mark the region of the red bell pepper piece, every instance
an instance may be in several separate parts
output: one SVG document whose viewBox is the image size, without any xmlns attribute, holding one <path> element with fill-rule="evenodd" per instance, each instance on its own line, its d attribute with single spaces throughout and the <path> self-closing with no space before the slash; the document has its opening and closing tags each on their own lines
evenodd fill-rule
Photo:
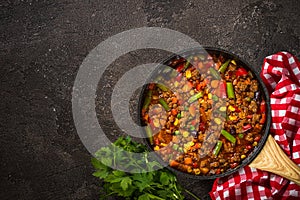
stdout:
<svg viewBox="0 0 300 200">
<path fill-rule="evenodd" d="M 220 98 L 227 98 L 227 96 L 226 83 L 223 81 L 221 81 L 219 85 L 220 94 Z"/>
<path fill-rule="evenodd" d="M 248 119 L 252 119 L 253 115 L 247 115 L 246 119 L 247 118 Z"/>
<path fill-rule="evenodd" d="M 243 132 L 245 132 L 251 129 L 252 128 L 251 124 L 246 124 L 248 125 L 243 126 Z"/>
<path fill-rule="evenodd" d="M 259 135 L 255 137 L 254 140 L 254 141 L 258 142 L 261 138 L 261 136 Z"/>
<path fill-rule="evenodd" d="M 262 117 L 259 122 L 260 124 L 264 124 L 266 119 L 266 116 L 263 112 Z"/>
<path fill-rule="evenodd" d="M 184 69 L 184 64 L 183 63 L 179 65 L 176 69 L 179 73 L 180 72 Z"/>
<path fill-rule="evenodd" d="M 245 69 L 241 67 L 239 68 L 238 68 L 236 72 L 236 76 L 241 76 L 249 74 L 247 73 L 249 72 Z"/>
<path fill-rule="evenodd" d="M 232 106 L 235 108 L 235 112 L 237 112 L 238 113 L 242 111 L 238 108 L 240 107 L 234 106 Z"/>
<path fill-rule="evenodd" d="M 265 113 L 265 108 L 266 108 L 265 104 L 265 100 L 262 100 L 261 104 L 260 105 L 260 111 L 261 113 Z"/>
</svg>

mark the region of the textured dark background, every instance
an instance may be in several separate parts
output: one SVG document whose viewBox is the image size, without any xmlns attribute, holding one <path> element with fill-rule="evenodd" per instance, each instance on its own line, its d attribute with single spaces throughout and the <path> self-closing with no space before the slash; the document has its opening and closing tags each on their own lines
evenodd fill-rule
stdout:
<svg viewBox="0 0 300 200">
<path fill-rule="evenodd" d="M 88 1 L 16 0 L 16 1 L 0 1 L 0 90 L 1 94 L 0 109 L 0 199 L 98 199 L 99 182 L 91 176 L 93 170 L 90 164 L 90 156 L 77 135 L 71 112 L 71 96 L 72 88 L 78 68 L 87 54 L 102 41 L 115 34 L 133 28 L 148 26 L 164 27 L 179 31 L 193 38 L 203 45 L 220 47 L 235 53 L 259 69 L 265 56 L 284 49 L 300 57 L 300 4 L 298 0 L 285 1 L 267 0 L 236 0 L 232 1 L 184 0 L 180 1 L 170 0 L 144 0 L 120 1 L 122 0 Z M 97 107 L 99 121 L 112 137 L 121 132 L 113 123 L 107 102 L 113 86 L 125 71 L 139 64 L 159 61 L 165 56 L 166 52 L 151 50 L 140 50 L 125 55 L 112 64 L 100 83 Z M 193 181 L 180 178 L 181 182 L 202 198 L 211 188 L 212 181 Z M 136 112 L 136 103 L 133 97 L 132 114 Z"/>
</svg>

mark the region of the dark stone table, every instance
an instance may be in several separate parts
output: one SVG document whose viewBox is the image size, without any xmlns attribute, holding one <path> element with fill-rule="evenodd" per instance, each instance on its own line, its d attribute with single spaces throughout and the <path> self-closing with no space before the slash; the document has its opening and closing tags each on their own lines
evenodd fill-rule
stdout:
<svg viewBox="0 0 300 200">
<path fill-rule="evenodd" d="M 271 0 L 240 0 L 230 1 L 184 0 L 180 1 L 170 0 L 153 0 L 105 1 L 92 1 L 14 0 L 0 1 L 0 90 L 1 94 L 0 109 L 0 150 L 1 154 L 0 167 L 0 199 L 98 199 L 99 181 L 92 176 L 93 169 L 90 163 L 91 156 L 82 143 L 77 134 L 72 115 L 72 89 L 77 72 L 84 59 L 92 49 L 107 38 L 123 31 L 134 28 L 151 26 L 169 28 L 184 33 L 203 45 L 219 47 L 237 54 L 259 70 L 265 56 L 283 50 L 291 52 L 300 58 L 300 3 L 296 0 L 287 1 Z M 161 61 L 169 52 L 145 49 L 128 53 L 115 61 L 105 73 L 103 78 L 99 83 L 101 89 L 97 90 L 96 106 L 99 122 L 110 138 L 114 138 L 123 133 L 114 122 L 110 111 L 109 102 L 113 87 L 126 71 L 140 64 Z M 212 181 L 203 181 L 189 180 L 179 177 L 181 183 L 201 197 L 205 197 L 211 188 Z M 136 116 L 137 96 L 133 97 L 131 103 L 132 116 Z"/>
</svg>

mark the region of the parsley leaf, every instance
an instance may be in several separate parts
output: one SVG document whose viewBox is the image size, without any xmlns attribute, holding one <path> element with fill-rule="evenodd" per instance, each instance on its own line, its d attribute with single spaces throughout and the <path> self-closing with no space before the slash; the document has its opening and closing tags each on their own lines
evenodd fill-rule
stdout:
<svg viewBox="0 0 300 200">
<path fill-rule="evenodd" d="M 160 182 L 164 185 L 168 185 L 170 181 L 169 182 L 169 177 L 167 173 L 166 172 L 162 172 L 160 176 Z"/>
<path fill-rule="evenodd" d="M 124 177 L 121 182 L 120 185 L 121 186 L 123 190 L 127 190 L 128 186 L 132 184 L 132 179 L 128 177 Z"/>
</svg>

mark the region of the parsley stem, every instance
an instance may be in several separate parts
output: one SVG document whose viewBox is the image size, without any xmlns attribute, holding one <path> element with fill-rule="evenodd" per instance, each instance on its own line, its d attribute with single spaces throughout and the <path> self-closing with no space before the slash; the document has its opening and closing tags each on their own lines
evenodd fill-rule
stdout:
<svg viewBox="0 0 300 200">
<path fill-rule="evenodd" d="M 161 200 L 166 200 L 155 195 L 153 195 L 149 193 L 146 194 L 150 195 L 148 196 L 154 199 Z"/>
<path fill-rule="evenodd" d="M 202 200 L 199 198 L 194 194 L 188 190 L 184 188 L 185 192 L 187 193 L 195 199 L 198 200 Z"/>
</svg>

